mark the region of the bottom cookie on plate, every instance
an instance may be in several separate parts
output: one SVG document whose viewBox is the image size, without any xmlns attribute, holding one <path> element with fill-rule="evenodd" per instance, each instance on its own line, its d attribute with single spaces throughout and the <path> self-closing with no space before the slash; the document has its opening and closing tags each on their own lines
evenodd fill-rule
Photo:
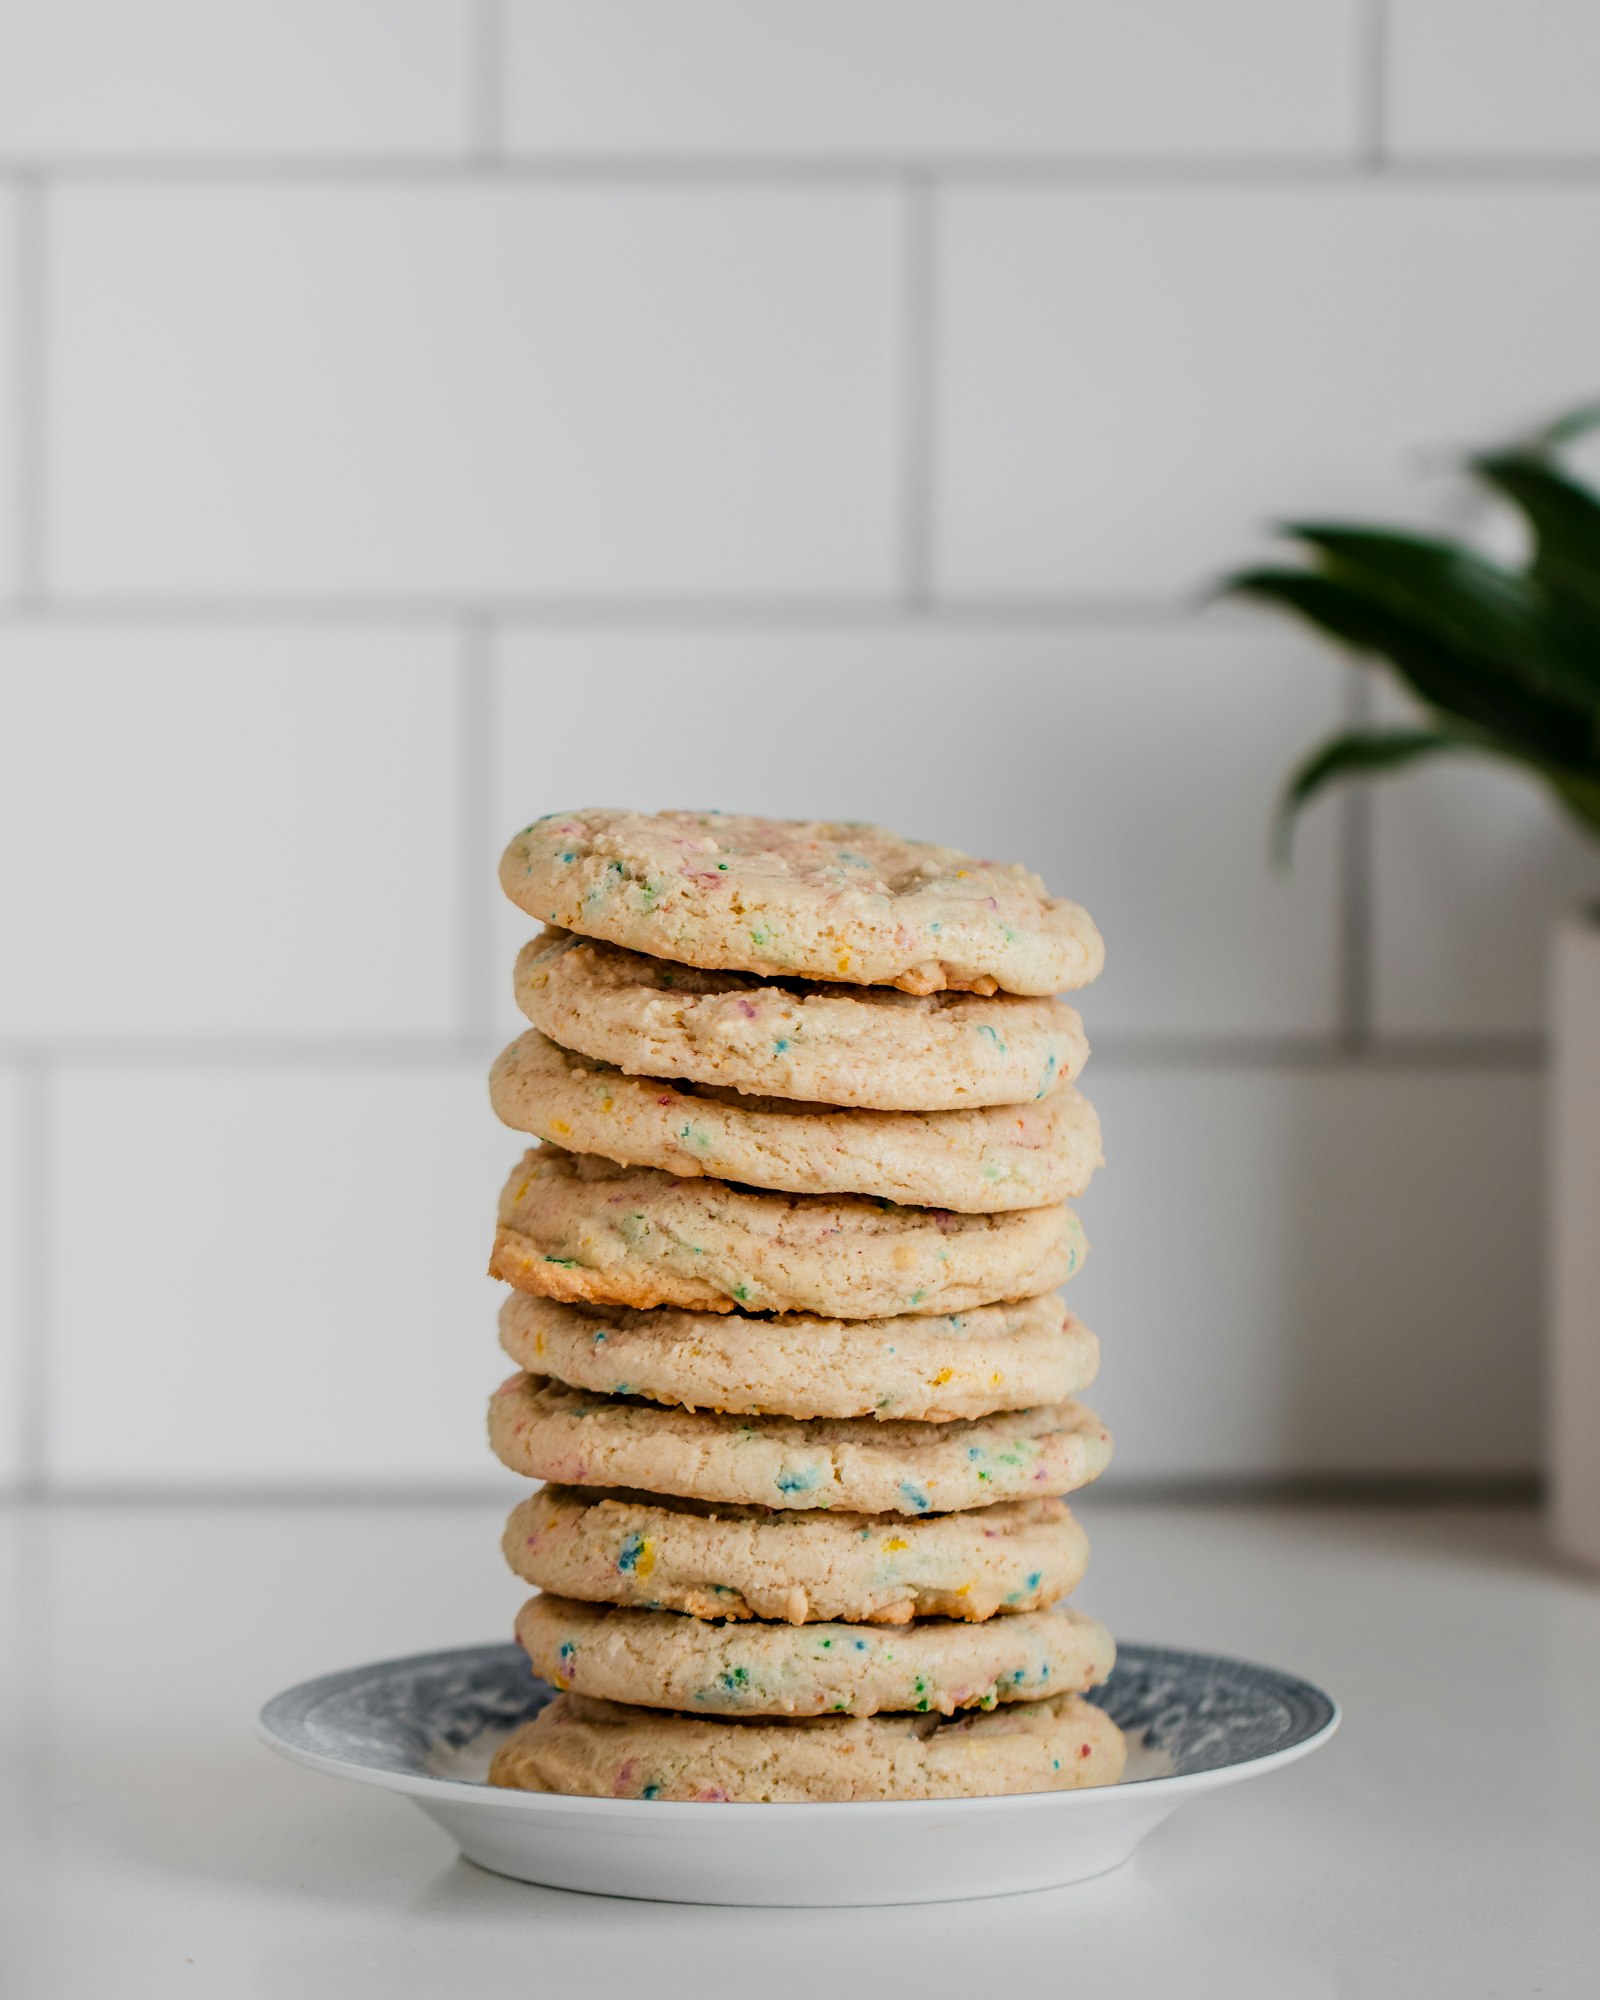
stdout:
<svg viewBox="0 0 1600 2000">
<path fill-rule="evenodd" d="M 858 1717 L 716 1719 L 643 1709 L 565 1693 L 512 1735 L 494 1755 L 488 1781 L 502 1787 L 582 1796 L 716 1803 L 786 1803 L 967 1798 L 1113 1785 L 1122 1773 L 1126 1753 L 1122 1733 L 1106 1714 L 1074 1693 L 950 1717 L 897 1713 Z"/>
</svg>

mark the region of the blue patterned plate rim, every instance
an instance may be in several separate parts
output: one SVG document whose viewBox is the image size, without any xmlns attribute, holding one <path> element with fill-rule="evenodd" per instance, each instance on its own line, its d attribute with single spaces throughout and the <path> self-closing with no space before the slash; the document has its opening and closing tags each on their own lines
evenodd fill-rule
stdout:
<svg viewBox="0 0 1600 2000">
<path fill-rule="evenodd" d="M 311 1768 L 429 1800 L 523 1811 L 604 1814 L 648 1812 L 655 1824 L 664 1815 L 818 1815 L 841 1812 L 892 1816 L 1094 1807 L 1137 1795 L 1176 1798 L 1295 1762 L 1327 1741 L 1339 1726 L 1340 1710 L 1315 1684 L 1276 1668 L 1209 1653 L 1124 1641 L 1111 1679 L 1091 1695 L 1144 1750 L 1174 1767 L 1161 1775 L 1130 1775 L 1117 1786 L 951 1800 L 731 1805 L 580 1797 L 491 1787 L 482 1779 L 441 1776 L 429 1764 L 491 1730 L 506 1731 L 536 1714 L 555 1692 L 529 1674 L 526 1656 L 513 1644 L 482 1644 L 393 1659 L 324 1674 L 278 1693 L 261 1710 L 257 1731 L 271 1749 Z"/>
</svg>

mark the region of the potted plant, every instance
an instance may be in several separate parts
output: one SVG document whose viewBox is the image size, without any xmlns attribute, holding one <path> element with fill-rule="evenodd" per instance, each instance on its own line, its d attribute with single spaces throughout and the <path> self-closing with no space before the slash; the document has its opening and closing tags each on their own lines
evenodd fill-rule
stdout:
<svg viewBox="0 0 1600 2000">
<path fill-rule="evenodd" d="M 1573 477 L 1562 458 L 1569 442 L 1600 423 L 1599 404 L 1562 419 L 1524 443 L 1469 459 L 1470 475 L 1520 512 L 1528 530 L 1528 553 L 1520 564 L 1501 563 L 1455 540 L 1362 525 L 1291 524 L 1283 532 L 1298 545 L 1298 562 L 1248 569 L 1225 580 L 1223 591 L 1283 609 L 1395 678 L 1420 709 L 1415 724 L 1343 732 L 1312 750 L 1286 783 L 1277 826 L 1285 848 L 1298 811 L 1336 781 L 1398 771 L 1440 755 L 1496 759 L 1538 779 L 1564 813 L 1600 842 L 1600 496 Z M 1556 937 L 1553 990 L 1551 1123 L 1548 1471 L 1553 1531 L 1564 1551 L 1600 1566 L 1600 908 L 1573 915 Z"/>
</svg>

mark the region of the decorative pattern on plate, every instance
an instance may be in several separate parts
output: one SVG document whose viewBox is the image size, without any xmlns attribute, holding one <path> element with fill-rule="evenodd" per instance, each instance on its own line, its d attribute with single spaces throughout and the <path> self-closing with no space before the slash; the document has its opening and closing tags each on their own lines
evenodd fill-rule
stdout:
<svg viewBox="0 0 1600 2000">
<path fill-rule="evenodd" d="M 1147 1750 L 1165 1753 L 1174 1776 L 1221 1769 L 1262 1758 L 1314 1736 L 1334 1717 L 1334 1703 L 1316 1686 L 1274 1669 L 1226 1658 L 1159 1647 L 1120 1646 L 1116 1668 L 1095 1698 L 1127 1734 Z"/>
<path fill-rule="evenodd" d="M 493 1747 L 512 1727 L 535 1716 L 554 1692 L 530 1676 L 526 1654 L 509 1642 L 416 1656 L 327 1675 L 281 1693 L 262 1711 L 263 1728 L 283 1745 L 355 1766 L 420 1778 L 481 1779 Z M 1284 1672 L 1223 1657 L 1127 1643 L 1120 1645 L 1115 1671 L 1094 1698 L 1132 1739 L 1159 1754 L 1165 1774 L 1183 1776 L 1237 1766 L 1293 1747 L 1319 1734 L 1335 1716 L 1334 1704 L 1319 1688 Z"/>
</svg>

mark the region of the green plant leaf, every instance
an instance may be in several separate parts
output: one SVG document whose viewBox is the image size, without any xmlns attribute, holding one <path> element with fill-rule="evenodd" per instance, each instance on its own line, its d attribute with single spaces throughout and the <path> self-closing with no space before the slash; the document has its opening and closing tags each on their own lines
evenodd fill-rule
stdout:
<svg viewBox="0 0 1600 2000">
<path fill-rule="evenodd" d="M 1589 835 L 1600 838 L 1600 774 L 1574 773 L 1559 769 L 1547 769 L 1542 774 L 1563 806 Z"/>
<path fill-rule="evenodd" d="M 1566 765 L 1583 765 L 1592 757 L 1593 733 L 1573 711 L 1555 706 L 1492 664 L 1448 648 L 1408 616 L 1347 578 L 1290 569 L 1259 568 L 1236 574 L 1222 583 L 1223 591 L 1287 608 L 1318 629 L 1362 653 L 1385 658 L 1428 708 L 1506 741 L 1528 755 Z"/>
<path fill-rule="evenodd" d="M 1484 481 L 1514 503 L 1527 518 L 1535 539 L 1532 573 L 1592 619 L 1600 619 L 1600 499 L 1547 462 L 1528 453 L 1504 453 L 1474 459 L 1473 468 Z"/>
<path fill-rule="evenodd" d="M 1540 780 L 1554 793 L 1560 806 L 1591 836 L 1600 836 L 1600 771 L 1576 770 L 1523 754 L 1488 736 L 1467 730 L 1418 728 L 1349 732 L 1328 739 L 1300 763 L 1284 787 L 1274 824 L 1274 851 L 1280 862 L 1288 859 L 1293 826 L 1301 809 L 1329 785 L 1351 778 L 1381 776 L 1438 754 L 1466 754 L 1512 765 L 1516 770 Z"/>
<path fill-rule="evenodd" d="M 1370 776 L 1397 771 L 1430 756 L 1464 749 L 1463 739 L 1446 730 L 1397 729 L 1385 731 L 1349 732 L 1331 738 L 1318 747 L 1294 771 L 1285 786 L 1274 822 L 1274 851 L 1281 864 L 1289 859 L 1294 824 L 1301 810 L 1327 786 L 1357 776 Z"/>
<path fill-rule="evenodd" d="M 1428 711 L 1420 727 L 1346 732 L 1323 743 L 1295 771 L 1280 802 L 1276 835 L 1282 852 L 1298 812 L 1323 789 L 1345 779 L 1393 771 L 1442 753 L 1466 753 L 1510 763 L 1543 782 L 1566 812 L 1591 835 L 1600 838 L 1600 495 L 1567 475 L 1558 461 L 1562 449 L 1600 426 L 1600 399 L 1567 411 L 1524 441 L 1473 457 L 1468 464 L 1484 485 L 1519 509 L 1531 528 L 1531 555 L 1515 567 L 1439 535 L 1360 524 L 1297 522 L 1283 531 L 1303 545 L 1306 567 L 1259 566 L 1222 581 L 1218 591 L 1270 604 L 1392 672 Z"/>
<path fill-rule="evenodd" d="M 1557 450 L 1600 427 L 1600 398 L 1576 406 L 1539 428 L 1532 436 L 1528 449 L 1537 452 Z"/>
<path fill-rule="evenodd" d="M 1552 695 L 1575 710 L 1576 741 L 1595 740 L 1600 722 L 1600 619 L 1554 595 L 1535 577 L 1505 568 L 1461 544 L 1407 533 L 1319 523 L 1295 524 L 1283 530 L 1318 552 L 1325 572 L 1380 600 L 1454 654 L 1469 656 L 1538 692 Z"/>
</svg>

